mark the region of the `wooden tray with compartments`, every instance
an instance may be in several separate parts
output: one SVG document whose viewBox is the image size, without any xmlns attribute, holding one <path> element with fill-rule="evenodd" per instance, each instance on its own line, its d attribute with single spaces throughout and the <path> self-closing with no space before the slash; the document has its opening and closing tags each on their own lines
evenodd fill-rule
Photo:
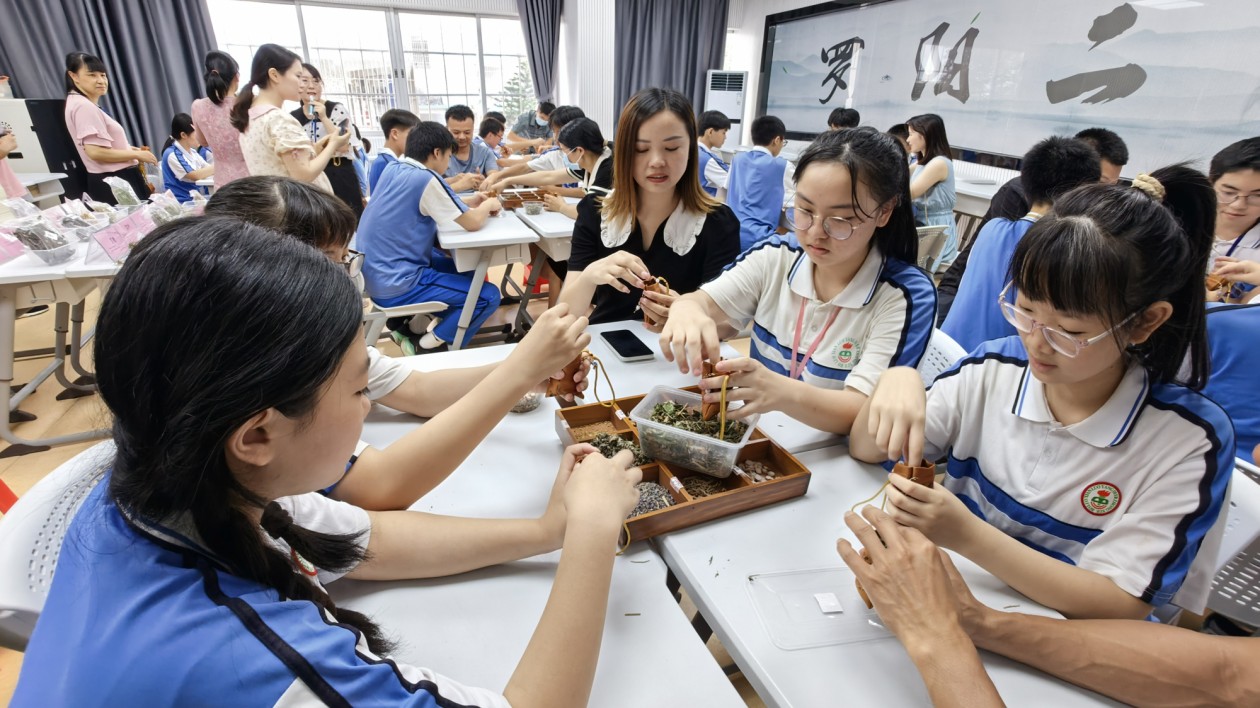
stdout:
<svg viewBox="0 0 1260 708">
<path fill-rule="evenodd" d="M 541 189 L 534 189 L 514 188 L 501 191 L 498 198 L 503 208 L 510 210 L 514 210 L 522 207 L 525 202 L 535 201 L 542 202 L 545 191 Z"/>
<path fill-rule="evenodd" d="M 739 452 L 737 462 L 756 461 L 772 469 L 777 476 L 760 483 L 735 474 L 721 480 L 665 461 L 653 461 L 641 466 L 645 482 L 655 482 L 669 491 L 673 505 L 626 519 L 626 530 L 629 536 L 625 543 L 641 540 L 804 495 L 808 489 L 811 473 L 803 464 L 759 429 L 755 429 L 748 442 Z M 616 399 L 616 408 L 597 403 L 557 409 L 555 427 L 559 438 L 565 446 L 591 439 L 597 433 L 591 426 L 599 424 L 603 431 L 637 442 L 637 433 L 628 418 L 629 411 L 645 397 L 641 395 Z M 688 478 L 693 476 L 721 486 L 721 490 L 706 496 L 694 497 L 687 489 Z M 697 390 L 691 386 L 682 390 Z"/>
</svg>

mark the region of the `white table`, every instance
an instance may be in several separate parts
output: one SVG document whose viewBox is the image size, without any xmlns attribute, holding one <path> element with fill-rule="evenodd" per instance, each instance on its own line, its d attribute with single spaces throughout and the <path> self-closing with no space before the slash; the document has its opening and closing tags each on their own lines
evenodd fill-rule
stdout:
<svg viewBox="0 0 1260 708">
<path fill-rule="evenodd" d="M 529 301 L 542 296 L 533 294 L 544 262 L 548 256 L 559 262 L 566 262 L 570 256 L 572 236 L 575 221 L 564 214 L 558 212 L 546 211 L 538 215 L 527 215 L 523 209 L 518 209 L 514 211 L 518 218 L 536 233 L 540 238 L 523 291 L 515 320 L 515 326 L 518 332 L 533 324 L 533 319 L 528 312 L 527 308 Z M 550 288 L 560 288 L 561 282 L 548 284 Z M 575 203 L 580 200 L 570 198 L 565 198 L 568 203 Z"/>
<path fill-rule="evenodd" d="M 453 223 L 438 227 L 438 242 L 440 247 L 451 253 L 457 270 L 461 272 L 473 271 L 470 287 L 459 319 L 455 341 L 450 344 L 451 350 L 459 350 L 463 345 L 464 337 L 471 321 L 482 283 L 490 266 L 529 261 L 529 244 L 538 242 L 539 238 L 535 232 L 506 210 L 498 217 L 489 217 L 482 229 L 470 232 Z"/>
<path fill-rule="evenodd" d="M 907 654 L 895 637 L 797 650 L 780 649 L 763 626 L 747 587 L 749 575 L 844 566 L 835 549 L 835 541 L 842 536 L 854 541 L 841 516 L 851 505 L 873 494 L 887 477 L 881 469 L 852 461 L 843 445 L 798 455 L 813 474 L 807 496 L 736 516 L 658 537 L 658 549 L 758 694 L 771 706 L 883 706 L 930 705 L 928 694 Z M 1015 662 L 983 652 L 984 663 L 1006 703 L 1013 706 L 1116 705 L 1096 694 L 1070 685 Z M 1026 599 L 964 558 L 956 563 L 978 598 L 991 606 L 1050 616 L 1058 616 Z"/>
<path fill-rule="evenodd" d="M 16 436 L 11 427 L 11 417 L 18 420 L 33 420 L 33 416 L 16 410 L 19 404 L 52 375 L 67 391 L 88 392 L 96 390 L 91 375 L 79 363 L 84 299 L 96 285 L 93 281 L 67 279 L 65 269 L 83 259 L 88 244 L 79 244 L 73 257 L 65 263 L 49 265 L 28 252 L 0 266 L 0 385 L 7 404 L 0 418 L 0 437 L 12 445 L 8 454 L 23 454 L 47 449 L 51 446 L 107 437 L 108 430 L 101 429 L 40 439 L 27 439 Z M 15 343 L 16 309 L 48 304 L 55 309 L 54 333 L 55 341 L 53 349 L 21 354 L 53 354 L 53 360 L 18 391 L 10 392 L 14 377 Z M 69 381 L 66 370 L 67 360 L 84 379 Z M 70 335 L 70 346 L 65 342 Z"/>
<path fill-rule="evenodd" d="M 441 579 L 388 583 L 341 580 L 328 587 L 338 604 L 372 615 L 387 632 L 401 640 L 400 660 L 433 669 L 463 682 L 502 690 L 517 664 L 541 616 L 554 579 L 560 552 Z M 666 586 L 667 567 L 647 543 L 637 543 L 615 561 L 601 651 L 590 706 L 741 706 L 745 705 L 697 635 Z M 555 402 L 549 399 L 537 410 L 524 414 L 508 414 L 453 475 L 413 506 L 413 510 L 478 517 L 536 517 L 544 511 L 563 449 L 552 431 Z M 501 360 L 515 345 L 408 357 L 405 361 L 422 370 L 461 366 L 474 366 Z M 375 406 L 364 431 L 364 438 L 376 446 L 386 445 L 420 423 L 416 418 Z"/>
<path fill-rule="evenodd" d="M 1018 171 L 954 160 L 956 201 L 955 211 L 977 217 L 983 217 L 988 210 L 991 200 L 1001 186 L 1011 179 L 1016 179 L 1020 176 Z"/>
<path fill-rule="evenodd" d="M 55 206 L 61 202 L 60 198 L 66 193 L 60 181 L 68 176 L 64 173 L 20 173 L 16 175 L 20 182 L 29 192 L 28 199 L 34 203 L 42 210 Z"/>
</svg>

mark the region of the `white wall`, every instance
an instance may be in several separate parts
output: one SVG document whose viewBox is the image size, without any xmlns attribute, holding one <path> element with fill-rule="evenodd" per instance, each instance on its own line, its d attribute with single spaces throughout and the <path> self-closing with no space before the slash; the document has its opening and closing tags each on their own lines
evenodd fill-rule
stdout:
<svg viewBox="0 0 1260 708">
<path fill-rule="evenodd" d="M 819 0 L 729 0 L 724 70 L 748 71 L 747 91 L 743 121 L 744 131 L 740 143 L 751 144 L 750 129 L 756 115 L 760 76 L 760 66 L 764 36 L 765 16 L 819 4 Z"/>
<path fill-rule="evenodd" d="M 613 74 L 616 33 L 612 31 L 615 19 L 615 0 L 568 0 L 563 8 L 560 45 L 558 105 L 567 104 L 580 106 L 588 116 L 597 122 L 607 139 L 612 139 L 615 112 L 613 90 Z"/>
</svg>

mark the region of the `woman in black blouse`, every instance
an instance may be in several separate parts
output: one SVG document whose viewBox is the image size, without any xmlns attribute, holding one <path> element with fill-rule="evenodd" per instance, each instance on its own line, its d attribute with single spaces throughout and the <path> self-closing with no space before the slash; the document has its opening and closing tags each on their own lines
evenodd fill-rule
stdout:
<svg viewBox="0 0 1260 708">
<path fill-rule="evenodd" d="M 679 294 L 693 291 L 717 275 L 740 254 L 739 222 L 729 208 L 708 196 L 700 187 L 695 117 L 688 100 L 677 91 L 656 88 L 639 91 L 626 105 L 619 120 L 615 144 L 613 192 L 606 196 L 588 195 L 578 206 L 568 270 L 560 298 L 574 312 L 586 312 L 593 304 L 592 324 L 634 318 L 641 308 L 653 330 L 658 332 L 667 320 L 670 306 Z M 669 294 L 642 291 L 646 279 L 663 277 L 670 286 Z"/>
</svg>

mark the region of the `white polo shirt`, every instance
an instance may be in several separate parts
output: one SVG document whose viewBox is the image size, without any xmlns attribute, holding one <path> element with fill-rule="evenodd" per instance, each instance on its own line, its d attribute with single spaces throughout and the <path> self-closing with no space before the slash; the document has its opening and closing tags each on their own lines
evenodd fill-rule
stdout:
<svg viewBox="0 0 1260 708">
<path fill-rule="evenodd" d="M 1260 262 L 1260 222 L 1236 239 L 1218 239 L 1214 240 L 1208 264 L 1208 272 L 1215 270 L 1215 259 L 1222 256 L 1230 256 L 1242 260 L 1247 260 Z"/>
<path fill-rule="evenodd" d="M 1108 577 L 1121 589 L 1156 607 L 1170 602 L 1196 613 L 1203 611 L 1210 588 L 1223 525 L 1216 523 L 1226 501 L 1235 448 L 1233 428 L 1222 409 L 1205 396 L 1179 385 L 1151 383 L 1144 367 L 1131 367 L 1110 399 L 1088 419 L 1066 427 L 1055 421 L 1046 403 L 1044 386 L 1027 368 L 1027 355 L 1019 336 L 989 341 L 938 378 L 928 393 L 925 457 L 932 460 L 948 453 L 948 469 L 944 483 L 973 513 L 1025 544 L 1052 557 Z"/>
<path fill-rule="evenodd" d="M 399 359 L 383 355 L 374 347 L 368 346 L 369 361 L 367 394 L 369 399 L 375 401 L 387 395 L 401 385 L 413 370 Z"/>
<path fill-rule="evenodd" d="M 931 337 L 936 309 L 936 293 L 929 276 L 913 265 L 884 257 L 874 245 L 849 285 L 831 301 L 819 301 L 814 290 L 813 264 L 800 246 L 791 244 L 785 237 L 773 236 L 745 252 L 717 278 L 701 287 L 731 320 L 741 325 L 753 320 L 750 355 L 771 370 L 787 376 L 790 370 L 797 322 L 804 301 L 804 319 L 796 360 L 800 360 L 822 332 L 822 337 L 801 378 L 812 385 L 830 389 L 850 388 L 869 396 L 880 374 L 891 366 L 917 366 Z M 838 311 L 833 324 L 823 332 L 830 315 Z"/>
<path fill-rule="evenodd" d="M 553 147 L 540 154 L 538 157 L 530 160 L 527 164 L 532 171 L 539 172 L 546 171 L 567 170 L 563 152 L 557 148 Z"/>
</svg>

